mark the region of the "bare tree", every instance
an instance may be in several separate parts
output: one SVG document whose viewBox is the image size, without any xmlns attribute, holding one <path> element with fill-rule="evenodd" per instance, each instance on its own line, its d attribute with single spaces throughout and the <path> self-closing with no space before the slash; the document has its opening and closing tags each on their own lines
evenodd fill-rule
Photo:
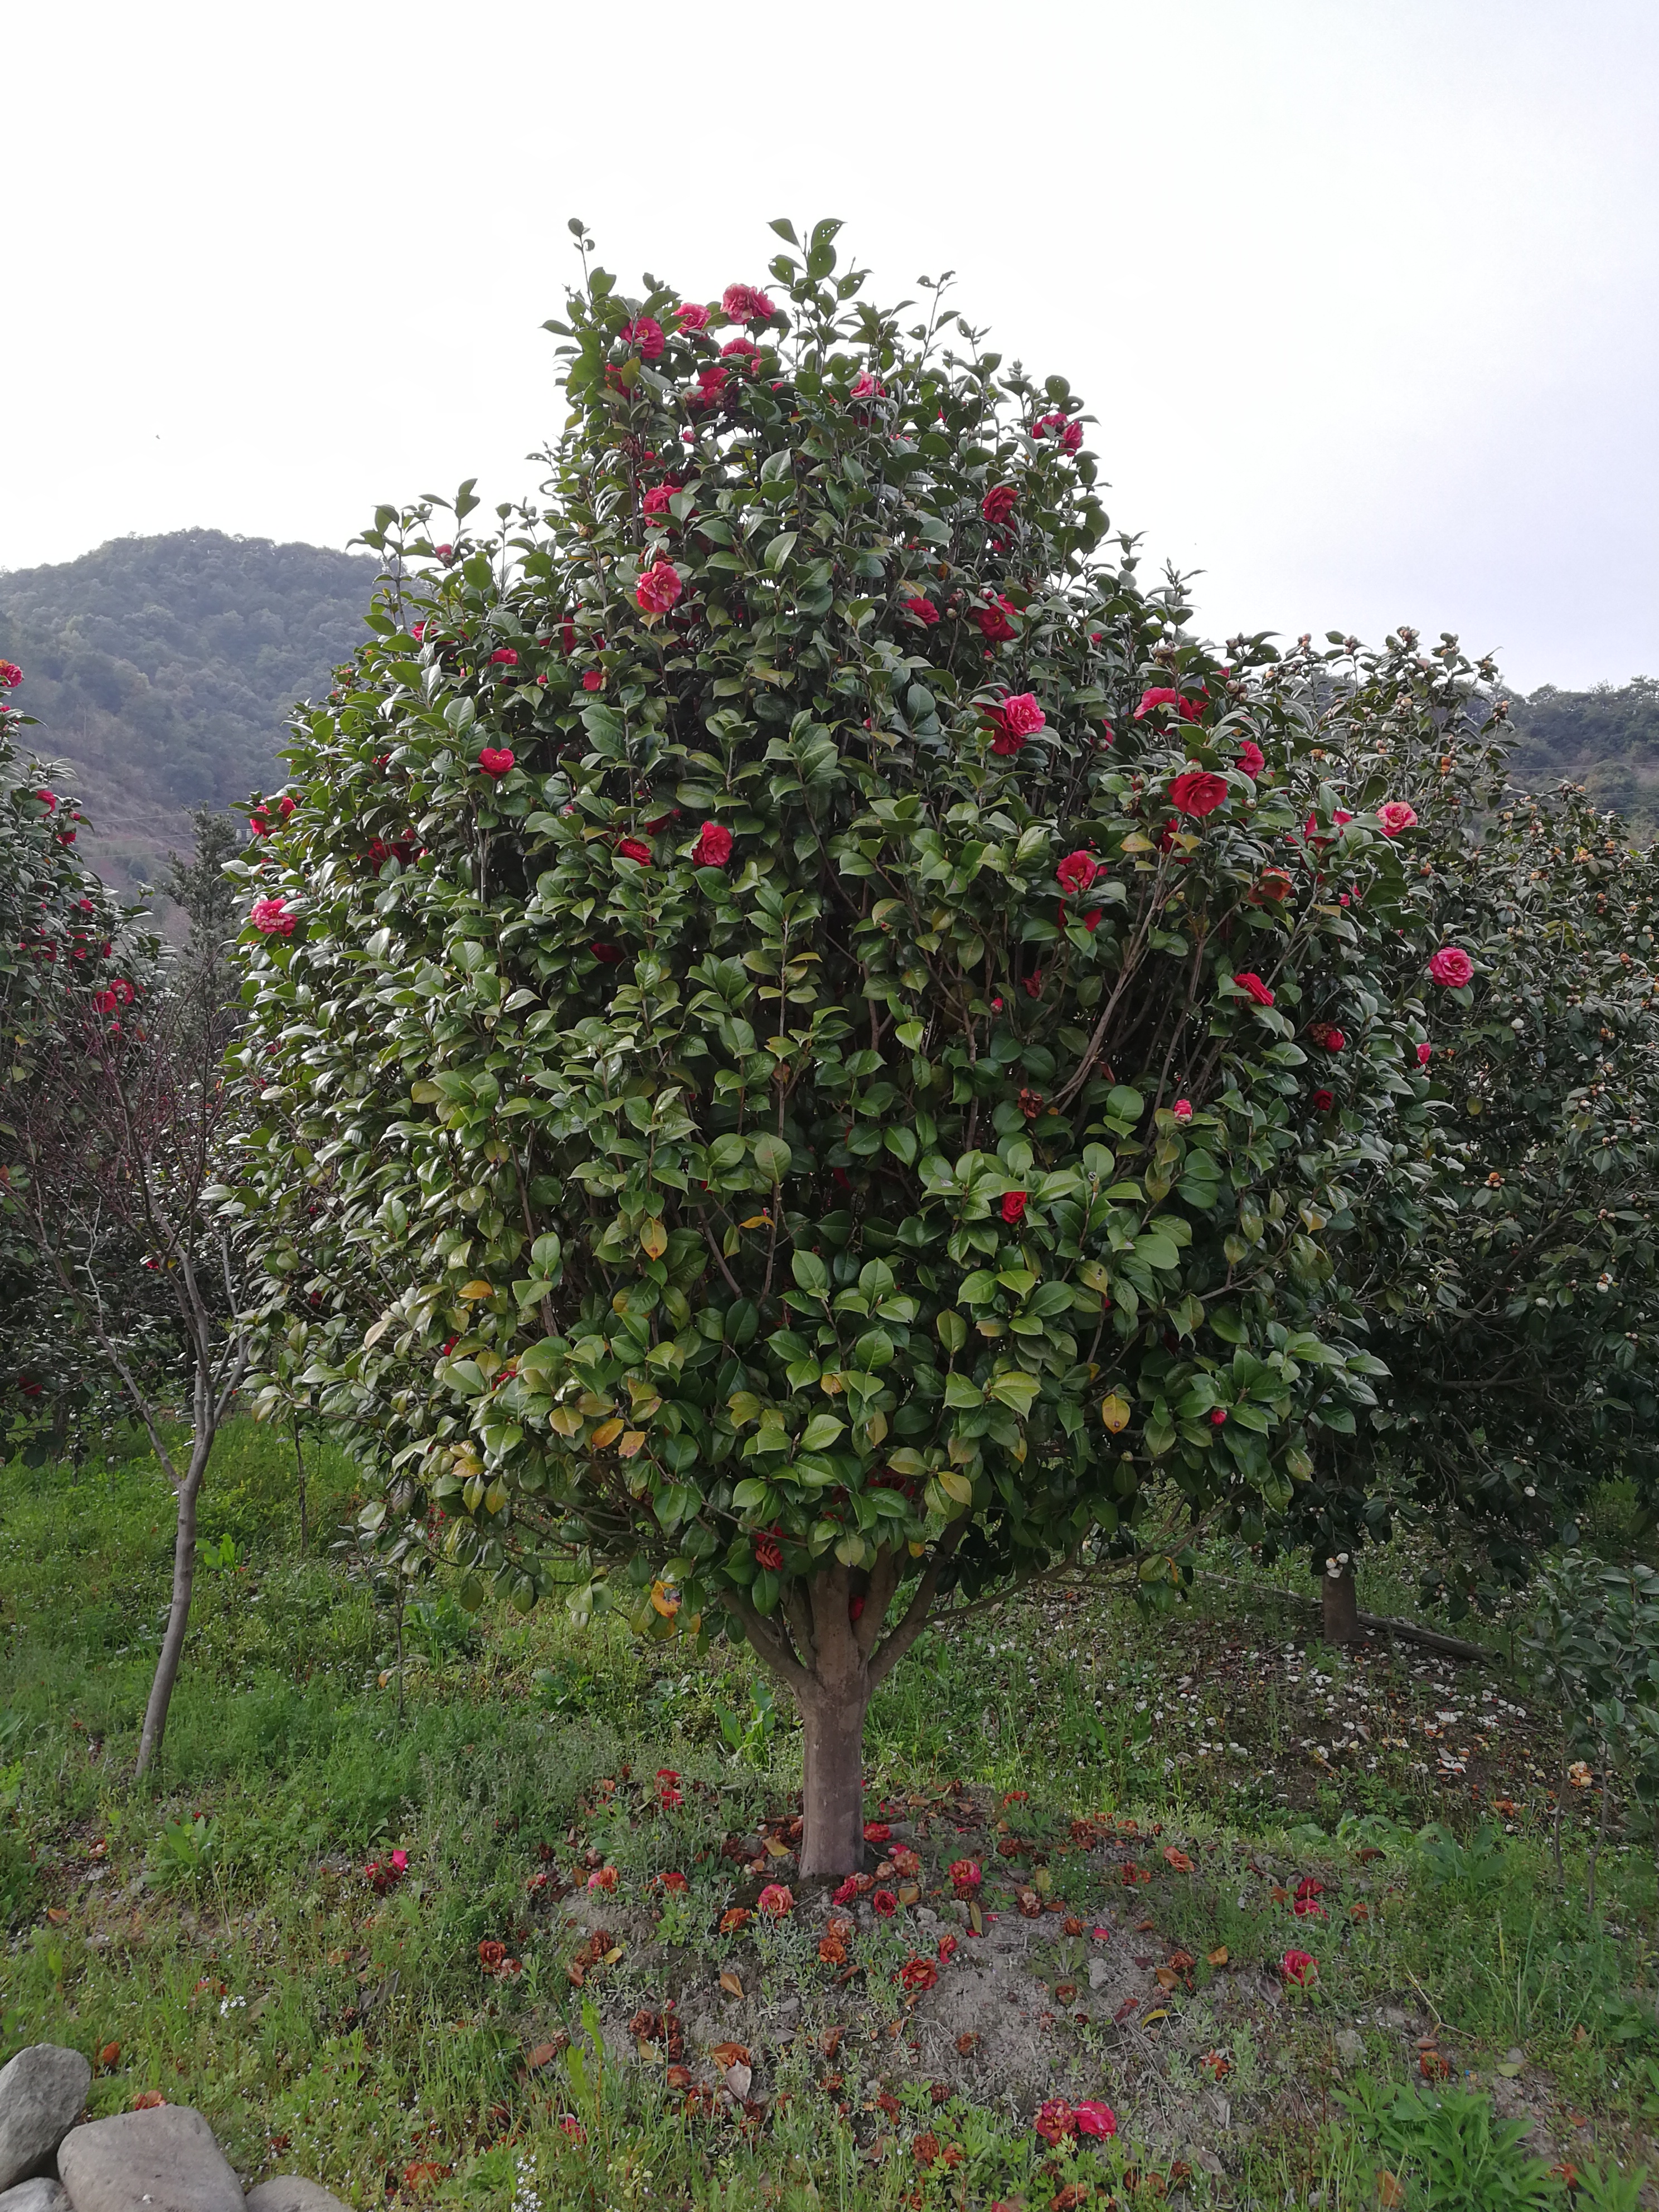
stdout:
<svg viewBox="0 0 1659 2212">
<path fill-rule="evenodd" d="M 161 1747 L 187 1630 L 195 1573 L 198 1499 L 215 1441 L 247 1367 L 251 1346 L 234 1244 L 217 1199 L 217 1176 L 239 1102 L 222 1065 L 238 1024 L 233 959 L 234 897 L 221 869 L 239 841 L 234 824 L 204 810 L 196 817 L 197 851 L 189 863 L 175 862 L 169 888 L 192 918 L 188 945 L 157 969 L 147 987 L 123 981 L 84 994 L 61 1032 L 51 1065 L 15 1121 L 34 1238 L 65 1308 L 84 1326 L 148 1437 L 176 1497 L 172 1601 L 140 1738 L 137 1772 L 146 1771 Z M 167 1437 L 186 1391 L 188 1441 L 178 1448 Z"/>
</svg>

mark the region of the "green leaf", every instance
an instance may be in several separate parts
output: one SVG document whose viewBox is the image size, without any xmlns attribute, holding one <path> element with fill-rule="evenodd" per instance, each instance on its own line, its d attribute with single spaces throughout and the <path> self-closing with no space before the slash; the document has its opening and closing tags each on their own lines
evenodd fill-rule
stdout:
<svg viewBox="0 0 1659 2212">
<path fill-rule="evenodd" d="M 800 1448 L 810 1452 L 828 1449 L 844 1431 L 845 1423 L 832 1415 L 820 1414 L 811 1419 L 800 1439 Z"/>
<path fill-rule="evenodd" d="M 954 1410 L 977 1409 L 984 1401 L 984 1394 L 969 1377 L 953 1372 L 947 1379 L 945 1397 L 945 1407 Z"/>
<path fill-rule="evenodd" d="M 756 1139 L 753 1147 L 753 1156 L 757 1168 L 772 1183 L 778 1184 L 789 1170 L 793 1155 L 788 1144 L 780 1137 L 769 1133 Z"/>
</svg>

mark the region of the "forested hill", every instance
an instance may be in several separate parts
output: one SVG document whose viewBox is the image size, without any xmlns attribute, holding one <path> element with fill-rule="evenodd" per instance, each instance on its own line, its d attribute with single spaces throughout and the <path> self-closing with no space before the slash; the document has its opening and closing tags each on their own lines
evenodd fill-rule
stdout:
<svg viewBox="0 0 1659 2212">
<path fill-rule="evenodd" d="M 1511 717 L 1516 734 L 1511 755 L 1516 778 L 1525 788 L 1543 793 L 1562 778 L 1584 786 L 1598 807 L 1618 811 L 1633 835 L 1644 842 L 1659 834 L 1659 679 L 1641 677 L 1618 689 L 1604 684 L 1585 691 L 1565 691 L 1547 686 L 1512 702 Z"/>
<path fill-rule="evenodd" d="M 15 697 L 41 725 L 32 735 L 43 757 L 64 762 L 94 823 L 88 855 L 111 884 L 130 895 L 156 878 L 169 850 L 185 847 L 189 805 L 230 804 L 278 781 L 284 719 L 295 701 L 327 691 L 331 668 L 356 648 L 377 569 L 373 558 L 199 529 L 112 541 L 70 563 L 0 573 L 0 656 L 21 665 L 27 681 Z M 1562 776 L 1586 786 L 1599 805 L 1618 809 L 1638 836 L 1659 835 L 1659 680 L 1640 677 L 1623 687 L 1569 692 L 1547 687 L 1512 702 L 1516 781 L 1543 794 Z"/>
<path fill-rule="evenodd" d="M 204 802 L 223 806 L 277 779 L 284 716 L 295 701 L 327 691 L 331 667 L 356 648 L 377 570 L 373 558 L 199 529 L 112 541 L 69 563 L 0 573 L 0 655 L 21 665 L 26 681 L 13 696 L 41 726 L 27 734 L 45 758 L 64 761 L 94 824 L 88 854 L 106 879 L 129 894 L 155 877 L 169 849 L 183 849 L 189 835 L 185 809 Z"/>
</svg>

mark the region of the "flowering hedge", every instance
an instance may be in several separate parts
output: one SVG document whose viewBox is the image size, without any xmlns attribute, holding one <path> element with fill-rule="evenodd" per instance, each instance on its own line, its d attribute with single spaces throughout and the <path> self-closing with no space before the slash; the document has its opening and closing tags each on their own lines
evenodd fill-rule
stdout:
<svg viewBox="0 0 1659 2212">
<path fill-rule="evenodd" d="M 1486 714 L 1473 673 L 1437 725 L 1455 763 L 1408 793 L 1371 721 L 1312 653 L 1236 640 L 1225 661 L 1191 638 L 1178 583 L 1146 588 L 1130 540 L 1109 540 L 1079 403 L 1060 377 L 1036 386 L 933 299 L 918 327 L 866 301 L 825 224 L 771 266 L 782 300 L 735 284 L 716 302 L 623 296 L 596 270 L 560 323 L 572 416 L 541 502 L 480 541 L 427 505 L 376 519 L 388 580 L 339 691 L 296 725 L 290 789 L 249 865 L 251 1037 L 242 1062 L 264 1104 L 230 1200 L 256 1227 L 270 1286 L 267 1398 L 306 1397 L 339 1422 L 383 1494 L 368 1513 L 402 1544 L 420 1527 L 526 1606 L 560 1581 L 651 1634 L 745 1635 L 801 1702 L 808 1760 L 805 1871 L 846 1871 L 862 1850 L 856 1746 L 865 1700 L 930 1613 L 1091 1544 L 1130 1552 L 1152 1478 L 1259 1535 L 1371 1398 L 1379 1369 L 1335 1263 L 1356 1167 L 1410 1185 L 1434 919 L 1417 856 L 1456 830 L 1470 776 L 1458 733 Z M 1414 696 L 1415 658 L 1395 639 L 1372 687 Z M 1340 1065 L 1341 1115 L 1316 1103 Z"/>
</svg>

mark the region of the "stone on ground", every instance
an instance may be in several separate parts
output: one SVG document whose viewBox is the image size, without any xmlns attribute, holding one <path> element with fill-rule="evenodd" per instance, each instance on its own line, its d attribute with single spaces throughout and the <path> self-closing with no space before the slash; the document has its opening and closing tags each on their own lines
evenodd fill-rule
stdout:
<svg viewBox="0 0 1659 2212">
<path fill-rule="evenodd" d="M 118 2115 L 72 2130 L 58 2148 L 58 2169 L 76 2212 L 244 2212 L 244 2192 L 204 2118 L 191 2107 L 164 2106 Z"/>
<path fill-rule="evenodd" d="M 70 2198 L 58 2180 L 52 2177 L 37 2177 L 0 2193 L 0 2212 L 72 2212 Z"/>
<path fill-rule="evenodd" d="M 0 2071 L 0 2191 L 46 2167 L 53 2151 L 76 2119 L 83 2106 L 91 2081 L 91 2066 L 84 2055 L 67 2048 L 43 2044 L 21 2050 Z"/>
<path fill-rule="evenodd" d="M 337 2198 L 316 2181 L 296 2176 L 278 2176 L 265 2180 L 248 2193 L 246 2202 L 249 2212 L 349 2212 Z M 6 2208 L 0 2203 L 0 2212 L 6 2212 Z"/>
</svg>

